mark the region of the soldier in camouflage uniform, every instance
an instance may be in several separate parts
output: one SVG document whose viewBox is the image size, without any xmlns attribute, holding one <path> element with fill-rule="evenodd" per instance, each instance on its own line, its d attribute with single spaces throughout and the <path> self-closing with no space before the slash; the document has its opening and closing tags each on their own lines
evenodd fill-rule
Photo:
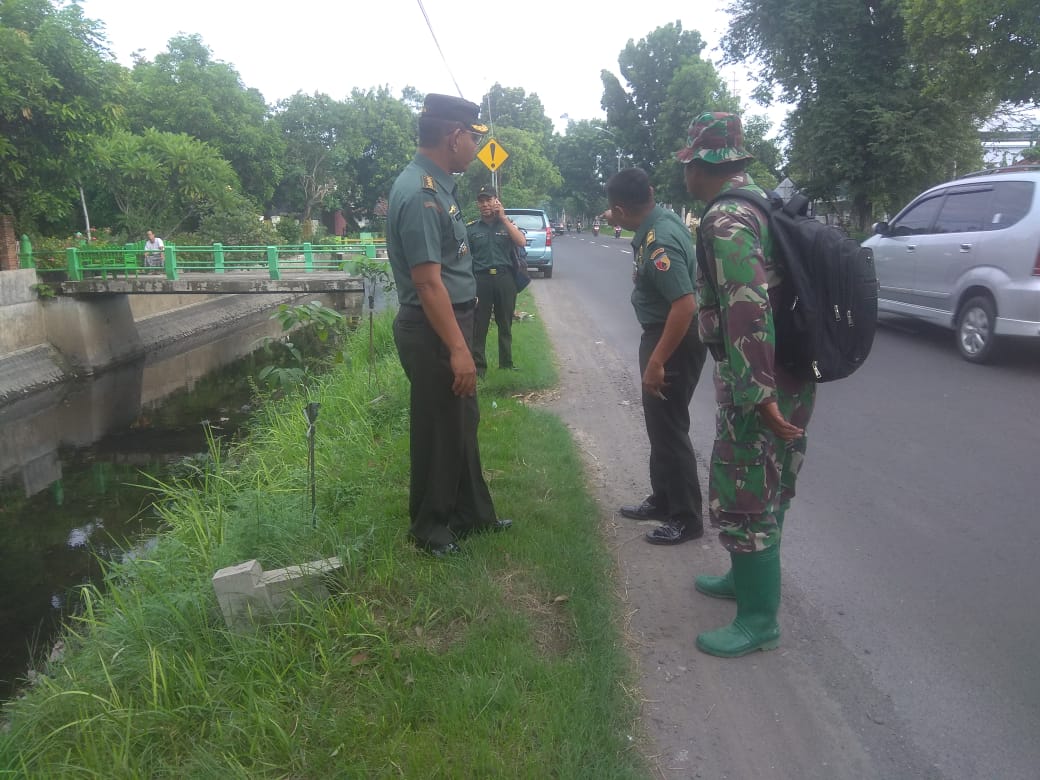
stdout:
<svg viewBox="0 0 1040 780">
<path fill-rule="evenodd" d="M 477 439 L 479 409 L 476 398 L 476 369 L 471 352 L 476 292 L 476 283 L 453 173 L 462 172 L 475 158 L 479 142 L 488 129 L 478 123 L 479 105 L 450 95 L 428 94 L 419 121 L 419 150 L 391 187 L 388 205 L 387 249 L 401 305 L 394 323 L 394 338 L 402 365 L 410 383 L 410 537 L 417 547 L 439 558 L 459 551 L 457 540 L 473 532 L 507 529 L 512 521 L 498 518 L 483 475 Z"/>
<path fill-rule="evenodd" d="M 721 577 L 700 576 L 694 581 L 697 590 L 716 597 L 737 599 L 737 616 L 731 625 L 698 635 L 697 648 L 712 655 L 731 657 L 777 646 L 780 634 L 777 618 L 780 599 L 780 569 L 779 548 L 784 515 L 794 495 L 796 479 L 806 452 L 805 430 L 813 410 L 815 383 L 794 378 L 774 360 L 775 334 L 773 312 L 782 270 L 772 260 L 772 243 L 766 215 L 747 202 L 722 199 L 702 216 L 697 250 L 702 253 L 698 276 L 699 332 L 716 361 L 714 380 L 717 404 L 716 437 L 709 469 L 709 517 L 731 559 L 731 571 Z M 753 157 L 745 151 L 739 118 L 731 114 L 707 112 L 690 123 L 687 144 L 676 155 L 684 165 L 687 191 L 704 203 L 733 188 L 747 188 L 764 195 L 745 170 Z"/>
</svg>

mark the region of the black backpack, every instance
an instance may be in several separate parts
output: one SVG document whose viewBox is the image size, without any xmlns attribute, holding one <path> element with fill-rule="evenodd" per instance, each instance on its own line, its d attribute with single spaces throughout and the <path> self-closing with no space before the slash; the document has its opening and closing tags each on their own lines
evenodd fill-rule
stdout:
<svg viewBox="0 0 1040 780">
<path fill-rule="evenodd" d="M 876 327 L 878 286 L 872 250 L 861 246 L 838 228 L 805 216 L 808 200 L 797 193 L 785 204 L 778 197 L 767 199 L 748 189 L 736 188 L 719 195 L 709 203 L 704 213 L 720 200 L 735 199 L 752 203 L 768 215 L 770 232 L 774 245 L 773 258 L 783 270 L 784 280 L 779 290 L 779 305 L 774 305 L 775 345 L 776 361 L 796 377 L 821 382 L 833 381 L 850 375 L 865 361 L 871 349 Z M 717 293 L 717 284 L 709 269 L 699 234 L 697 256 L 702 273 Z"/>
</svg>

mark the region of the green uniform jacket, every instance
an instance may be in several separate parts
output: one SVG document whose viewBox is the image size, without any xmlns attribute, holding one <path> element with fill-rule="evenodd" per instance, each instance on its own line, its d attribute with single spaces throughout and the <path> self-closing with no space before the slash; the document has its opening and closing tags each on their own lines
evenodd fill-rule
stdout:
<svg viewBox="0 0 1040 780">
<path fill-rule="evenodd" d="M 467 239 L 472 254 L 473 268 L 474 272 L 490 270 L 494 268 L 503 269 L 510 269 L 512 265 L 511 252 L 514 245 L 505 224 L 497 219 L 489 224 L 479 219 L 467 225 Z"/>
<path fill-rule="evenodd" d="M 663 324 L 667 319 L 672 303 L 685 295 L 693 293 L 696 270 L 696 256 L 690 232 L 677 215 L 657 204 L 635 232 L 632 243 L 635 254 L 633 278 L 634 285 L 631 300 L 638 321 L 643 325 Z"/>
<path fill-rule="evenodd" d="M 473 275 L 472 260 L 466 239 L 466 228 L 456 196 L 455 179 L 420 152 L 414 158 L 398 177 L 391 189 L 388 206 L 387 249 L 398 292 L 399 302 L 404 305 L 422 305 L 411 277 L 411 269 L 418 265 L 433 262 L 441 265 L 441 277 L 453 304 L 469 302 L 476 297 L 476 283 Z"/>
</svg>

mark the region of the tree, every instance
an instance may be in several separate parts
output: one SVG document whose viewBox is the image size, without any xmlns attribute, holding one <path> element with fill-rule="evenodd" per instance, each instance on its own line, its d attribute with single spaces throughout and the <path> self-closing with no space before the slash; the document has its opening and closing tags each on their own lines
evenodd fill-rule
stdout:
<svg viewBox="0 0 1040 780">
<path fill-rule="evenodd" d="M 380 198 L 387 198 L 391 187 L 402 167 L 415 152 L 417 115 L 406 102 L 407 94 L 400 99 L 395 99 L 386 87 L 364 91 L 354 89 L 344 108 L 344 122 L 351 139 L 351 150 L 344 169 L 336 196 L 343 208 L 358 217 L 372 218 Z"/>
<path fill-rule="evenodd" d="M 27 231 L 33 222 L 57 222 L 78 207 L 77 183 L 86 172 L 91 135 L 110 130 L 119 123 L 122 113 L 122 68 L 106 58 L 98 23 L 84 18 L 78 5 L 57 8 L 47 0 L 3 0 L 0 4 L 0 213 L 13 213 Z"/>
<path fill-rule="evenodd" d="M 862 230 L 871 219 L 874 204 L 891 208 L 929 184 L 942 180 L 978 161 L 981 150 L 975 131 L 976 106 L 953 95 L 926 94 L 922 74 L 909 59 L 898 7 L 884 0 L 833 0 L 824 7 L 815 0 L 736 0 L 730 9 L 734 15 L 722 45 L 728 57 L 736 61 L 758 59 L 762 64 L 763 81 L 756 95 L 766 101 L 777 86 L 785 99 L 797 104 L 787 122 L 793 177 L 809 196 L 828 200 L 849 199 L 858 225 Z"/>
<path fill-rule="evenodd" d="M 780 148 L 774 140 L 765 138 L 773 126 L 765 115 L 747 115 L 742 117 L 745 147 L 756 158 L 749 168 L 750 174 L 757 184 L 767 189 L 775 189 L 782 177 L 782 156 Z"/>
<path fill-rule="evenodd" d="M 128 234 L 138 234 L 152 228 L 163 235 L 196 230 L 204 219 L 220 214 L 248 212 L 248 204 L 241 196 L 236 175 L 228 163 L 213 147 L 185 134 L 173 134 L 149 129 L 138 135 L 121 129 L 96 138 L 91 155 L 97 180 L 113 199 L 121 217 L 122 225 Z"/>
<path fill-rule="evenodd" d="M 926 79 L 932 91 L 974 96 L 983 106 L 994 100 L 1018 104 L 1030 103 L 1040 105 L 1040 17 L 1035 0 L 902 0 L 902 11 L 914 61 L 924 68 Z"/>
<path fill-rule="evenodd" d="M 269 204 L 281 175 L 285 147 L 261 93 L 255 89 L 246 89 L 234 66 L 212 59 L 212 53 L 197 35 L 181 35 L 169 40 L 167 51 L 156 56 L 153 63 L 137 58 L 132 71 L 135 94 L 127 109 L 131 131 L 138 132 L 151 128 L 173 133 L 184 132 L 210 144 L 228 160 L 240 179 L 243 190 L 264 205 Z"/>
<path fill-rule="evenodd" d="M 620 148 L 614 139 L 614 134 L 599 120 L 583 120 L 568 123 L 566 134 L 558 141 L 556 163 L 562 178 L 561 186 L 556 189 L 554 200 L 560 208 L 573 215 L 591 215 L 601 213 L 607 206 L 604 187 L 606 181 L 617 169 L 617 153 Z"/>
<path fill-rule="evenodd" d="M 311 213 L 337 190 L 350 153 L 344 142 L 345 105 L 322 93 L 316 93 L 312 96 L 299 92 L 280 103 L 276 119 L 286 146 L 285 173 L 279 193 L 284 201 L 300 211 L 305 240 L 311 237 Z"/>
<path fill-rule="evenodd" d="M 601 74 L 604 90 L 601 106 L 606 110 L 609 127 L 617 133 L 617 140 L 632 164 L 646 169 L 650 175 L 659 201 L 667 202 L 685 198 L 681 167 L 674 163 L 674 152 L 682 145 L 690 121 L 699 110 L 736 110 L 739 104 L 730 96 L 712 64 L 700 57 L 705 45 L 698 31 L 683 31 L 681 23 L 677 21 L 656 29 L 637 43 L 630 40 L 619 56 L 620 72 L 627 85 L 627 90 L 613 74 L 605 70 Z"/>
<path fill-rule="evenodd" d="M 553 133 L 553 122 L 546 116 L 543 104 L 537 94 L 527 95 L 523 88 L 506 88 L 497 82 L 483 98 L 482 113 L 486 124 L 492 124 L 495 128 L 508 126 L 529 132 L 547 147 L 551 144 Z"/>
</svg>

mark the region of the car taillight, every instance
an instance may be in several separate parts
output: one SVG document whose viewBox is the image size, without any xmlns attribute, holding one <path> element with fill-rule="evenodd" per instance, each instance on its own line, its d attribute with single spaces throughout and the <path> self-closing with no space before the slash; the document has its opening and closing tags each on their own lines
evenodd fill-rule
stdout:
<svg viewBox="0 0 1040 780">
<path fill-rule="evenodd" d="M 1035 261 L 1034 266 L 1032 273 L 1033 276 L 1040 276 L 1040 249 L 1038 249 L 1037 257 Z"/>
<path fill-rule="evenodd" d="M 546 227 L 546 232 L 545 247 L 551 247 L 552 237 L 553 233 L 551 227 Z"/>
</svg>

